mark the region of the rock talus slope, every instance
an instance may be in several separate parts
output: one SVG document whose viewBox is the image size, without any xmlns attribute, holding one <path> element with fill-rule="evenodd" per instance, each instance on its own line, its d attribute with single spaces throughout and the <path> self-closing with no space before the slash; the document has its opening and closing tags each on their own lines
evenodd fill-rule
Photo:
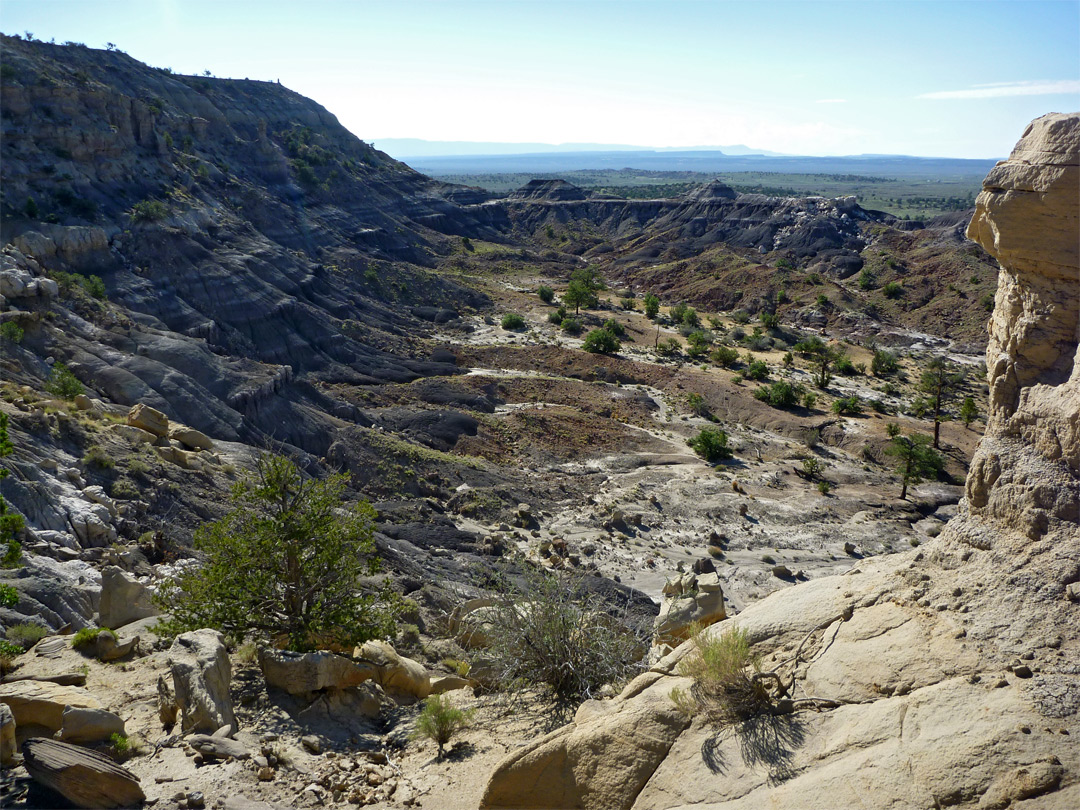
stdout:
<svg viewBox="0 0 1080 810">
<path fill-rule="evenodd" d="M 1001 276 L 987 354 L 992 407 L 987 432 L 970 469 L 965 505 L 936 540 L 905 555 L 860 562 L 845 575 L 813 581 L 772 596 L 704 632 L 718 634 L 736 626 L 746 631 L 765 668 L 796 676 L 795 697 L 825 697 L 841 704 L 833 710 L 761 717 L 727 729 L 677 719 L 669 692 L 691 682 L 679 675 L 679 661 L 692 652 L 692 642 L 684 643 L 607 704 L 586 703 L 571 724 L 508 756 L 492 774 L 480 807 L 733 810 L 737 808 L 960 807 L 1074 808 L 1080 805 L 1080 589 L 1080 366 L 1077 355 L 1080 291 L 1078 206 L 1080 114 L 1052 115 L 1033 121 L 1010 157 L 987 176 L 969 234 L 1000 260 Z"/>
</svg>

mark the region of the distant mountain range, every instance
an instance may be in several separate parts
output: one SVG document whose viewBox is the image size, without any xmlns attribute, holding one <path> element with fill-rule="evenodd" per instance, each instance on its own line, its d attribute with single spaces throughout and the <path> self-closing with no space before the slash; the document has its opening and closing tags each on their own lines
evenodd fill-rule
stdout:
<svg viewBox="0 0 1080 810">
<path fill-rule="evenodd" d="M 709 148 L 694 150 L 610 150 L 584 148 L 578 151 L 515 153 L 485 153 L 453 155 L 406 155 L 400 152 L 390 154 L 421 172 L 434 177 L 485 174 L 524 173 L 547 174 L 576 171 L 633 169 L 646 171 L 711 173 L 764 172 L 787 174 L 831 174 L 924 179 L 928 182 L 975 178 L 981 180 L 996 163 L 995 159 L 965 159 L 920 157 L 901 155 L 864 155 L 823 157 L 767 154 L 734 154 L 721 148 Z M 376 148 L 387 149 L 385 141 L 375 143 Z M 528 145 L 516 144 L 520 149 Z"/>
<path fill-rule="evenodd" d="M 675 152 L 720 152 L 726 155 L 754 155 L 779 156 L 785 153 L 748 147 L 740 144 L 722 146 L 656 147 L 614 144 L 576 143 L 559 144 L 455 141 L 433 141 L 411 138 L 387 138 L 374 140 L 375 147 L 397 159 L 407 161 L 411 158 L 424 157 L 515 155 L 534 154 L 581 153 L 610 152 L 658 153 Z"/>
</svg>

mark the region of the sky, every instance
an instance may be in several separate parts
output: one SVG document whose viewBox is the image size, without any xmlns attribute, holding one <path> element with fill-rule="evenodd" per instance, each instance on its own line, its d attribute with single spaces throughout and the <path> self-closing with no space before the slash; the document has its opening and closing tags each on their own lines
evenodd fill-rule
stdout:
<svg viewBox="0 0 1080 810">
<path fill-rule="evenodd" d="M 739 144 L 791 154 L 836 155 L 875 153 L 970 158 L 1004 158 L 1030 120 L 1045 113 L 1080 111 L 1080 0 L 960 0 L 858 0 L 782 2 L 735 0 L 523 0 L 423 2 L 387 0 L 0 0 L 0 31 L 103 47 L 109 41 L 140 61 L 181 72 L 275 80 L 321 103 L 357 136 L 378 146 L 379 138 L 511 142 L 636 144 L 663 147 Z"/>
</svg>

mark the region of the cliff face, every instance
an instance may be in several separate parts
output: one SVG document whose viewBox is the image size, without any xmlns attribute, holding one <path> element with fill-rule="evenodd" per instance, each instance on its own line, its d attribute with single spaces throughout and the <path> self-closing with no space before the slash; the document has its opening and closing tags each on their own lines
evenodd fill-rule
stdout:
<svg viewBox="0 0 1080 810">
<path fill-rule="evenodd" d="M 1080 749 L 1072 742 L 1080 731 L 1080 516 L 1076 510 L 1080 488 L 1080 366 L 1077 354 L 1080 289 L 1078 205 L 1080 114 L 1043 116 L 1028 128 L 1011 157 L 987 177 L 969 233 L 1001 261 L 1001 277 L 987 351 L 992 413 L 967 481 L 968 500 L 940 536 L 916 552 L 859 563 L 843 576 L 820 579 L 775 594 L 703 632 L 716 637 L 735 627 L 746 632 L 764 667 L 795 683 L 791 698 L 826 698 L 838 704 L 828 711 L 767 715 L 719 729 L 675 711 L 671 691 L 692 689 L 693 681 L 680 675 L 680 662 L 694 650 L 688 641 L 629 685 L 616 700 L 583 704 L 573 723 L 509 755 L 491 776 L 481 807 L 736 810 L 866 807 L 1073 808 L 1080 806 Z"/>
</svg>

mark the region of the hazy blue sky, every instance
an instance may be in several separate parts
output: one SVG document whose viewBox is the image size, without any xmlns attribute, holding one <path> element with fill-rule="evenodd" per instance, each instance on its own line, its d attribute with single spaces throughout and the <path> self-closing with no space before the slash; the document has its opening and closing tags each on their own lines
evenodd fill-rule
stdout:
<svg viewBox="0 0 1080 810">
<path fill-rule="evenodd" d="M 436 2 L 341 0 L 0 0 L 0 30 L 102 47 L 109 40 L 139 60 L 187 73 L 274 79 L 322 103 L 360 138 L 407 137 L 441 140 L 633 143 L 660 147 L 735 143 L 799 154 L 899 153 L 962 157 L 1005 156 L 1029 120 L 1046 112 L 1080 110 L 1080 0 L 939 2 L 926 0 L 824 2 L 505 0 L 498 2 Z"/>
</svg>

